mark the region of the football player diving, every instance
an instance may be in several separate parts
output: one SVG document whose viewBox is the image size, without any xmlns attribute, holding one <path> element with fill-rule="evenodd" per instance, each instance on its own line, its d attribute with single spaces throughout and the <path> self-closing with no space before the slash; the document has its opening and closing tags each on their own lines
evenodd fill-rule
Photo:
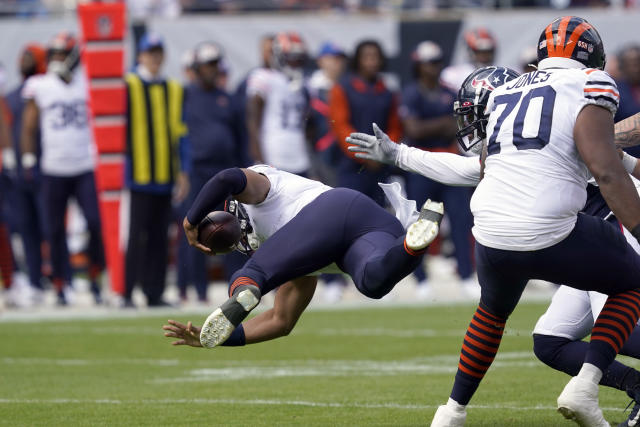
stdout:
<svg viewBox="0 0 640 427">
<path fill-rule="evenodd" d="M 317 273 L 326 272 L 343 272 L 350 275 L 359 291 L 367 297 L 378 299 L 384 296 L 403 278 L 412 272 L 421 261 L 428 246 L 437 235 L 444 208 L 443 204 L 427 200 L 418 215 L 413 204 L 411 211 L 398 209 L 399 220 L 362 193 L 346 188 L 331 188 L 321 183 L 267 166 L 261 165 L 246 169 L 232 168 L 219 172 L 202 188 L 183 222 L 186 235 L 190 244 L 207 253 L 212 251 L 197 241 L 197 226 L 206 215 L 230 196 L 238 202 L 229 204 L 240 219 L 245 234 L 234 248 L 251 253 L 251 258 L 232 277 L 229 286 L 229 299 L 209 315 L 201 329 L 189 323 L 185 325 L 171 320 L 164 326 L 165 336 L 179 338 L 173 344 L 212 348 L 219 345 L 236 346 L 264 341 L 288 334 L 310 301 L 315 290 Z M 262 296 L 278 287 L 273 308 L 241 323 L 258 304 Z"/>
</svg>

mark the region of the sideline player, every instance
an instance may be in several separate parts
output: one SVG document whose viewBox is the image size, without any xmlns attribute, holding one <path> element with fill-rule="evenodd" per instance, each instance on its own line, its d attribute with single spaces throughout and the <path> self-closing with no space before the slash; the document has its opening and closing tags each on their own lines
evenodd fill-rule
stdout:
<svg viewBox="0 0 640 427">
<path fill-rule="evenodd" d="M 262 295 L 289 281 L 294 282 L 291 287 L 279 290 L 277 298 L 285 298 L 293 292 L 305 301 L 296 315 L 296 320 L 310 299 L 316 282 L 314 274 L 320 272 L 345 272 L 351 276 L 358 290 L 367 297 L 378 299 L 385 295 L 420 262 L 427 247 L 436 236 L 443 213 L 443 203 L 426 202 L 417 220 L 410 225 L 405 234 L 405 225 L 366 196 L 351 189 L 335 188 L 267 166 L 261 165 L 245 169 L 227 169 L 214 176 L 202 189 L 184 220 L 185 232 L 190 243 L 199 249 L 211 253 L 209 249 L 197 242 L 197 224 L 216 206 L 231 195 L 245 208 L 253 230 L 247 237 L 248 243 L 255 251 L 245 265 L 232 277 L 229 290 L 230 299 L 208 317 L 201 331 L 200 340 L 203 346 L 211 348 L 224 343 L 231 334 L 231 344 L 255 338 L 255 334 L 247 337 L 241 322 L 258 303 Z M 250 326 L 261 322 L 251 319 Z"/>
<path fill-rule="evenodd" d="M 586 199 L 586 181 L 590 169 L 609 205 L 634 236 L 640 235 L 640 200 L 615 153 L 613 143 L 613 118 L 618 100 L 615 84 L 607 74 L 593 67 L 604 68 L 604 54 L 601 39 L 594 28 L 580 17 L 564 17 L 553 22 L 542 32 L 539 48 L 540 70 L 523 76 L 514 83 L 502 86 L 492 93 L 489 104 L 487 175 L 476 191 L 471 205 L 474 212 L 480 282 L 483 288 L 481 302 L 465 338 L 456 380 L 448 404 L 438 409 L 432 425 L 462 425 L 466 417 L 466 406 L 496 354 L 506 319 L 515 306 L 528 279 L 539 278 L 588 290 L 597 290 L 611 295 L 596 322 L 584 363 L 577 377 L 573 378 L 558 399 L 559 411 L 585 425 L 607 425 L 597 404 L 598 382 L 626 340 L 640 313 L 640 293 L 635 289 L 640 271 L 640 258 L 616 231 L 599 219 L 576 214 Z M 581 264 L 581 269 L 567 269 L 566 265 Z M 553 109 L 560 104 L 574 108 Z M 618 310 L 621 305 L 628 307 L 628 311 Z"/>
<path fill-rule="evenodd" d="M 597 317 L 606 301 L 608 295 L 559 286 L 546 313 L 539 320 L 533 332 L 534 352 L 541 361 L 553 368 L 572 375 L 578 374 L 589 344 L 581 340 L 589 334 Z M 428 153 L 413 149 L 403 144 L 396 144 L 383 134 L 375 136 L 356 134 L 348 141 L 355 145 L 351 150 L 368 159 L 395 165 L 403 169 L 412 171 L 438 181 L 447 181 L 449 185 L 476 186 L 480 180 L 480 163 L 467 157 L 453 156 L 443 153 Z M 458 136 L 461 147 L 478 153 L 485 141 L 484 124 L 486 120 L 484 109 L 490 94 L 496 87 L 519 76 L 516 72 L 500 67 L 486 67 L 477 70 L 468 76 L 458 94 L 456 114 L 460 119 Z M 614 360 L 603 376 L 600 383 L 626 392 L 637 403 L 629 416 L 629 420 L 636 419 L 640 409 L 640 372 Z M 595 185 L 589 185 L 587 191 L 589 196 L 582 213 L 599 217 L 611 222 L 616 228 L 621 228 Z M 640 113 L 616 124 L 616 145 L 625 147 L 640 144 L 640 132 L 632 133 L 640 118 Z M 640 328 L 636 327 L 619 353 L 640 359 Z M 626 170 L 636 177 L 640 177 L 640 164 L 637 159 L 625 154 L 623 160 Z M 636 252 L 640 252 L 640 247 L 628 230 L 623 229 L 628 242 Z M 634 180 L 636 187 L 640 192 L 640 181 Z M 384 155 L 384 150 L 393 154 Z"/>
<path fill-rule="evenodd" d="M 71 196 L 75 198 L 85 217 L 90 237 L 88 251 L 90 261 L 89 272 L 92 292 L 97 304 L 101 301 L 98 279 L 105 265 L 101 234 L 101 227 L 94 175 L 95 159 L 92 134 L 89 124 L 86 80 L 82 72 L 78 72 L 80 54 L 76 39 L 68 33 L 64 32 L 55 36 L 48 47 L 48 65 L 46 74 L 32 76 L 26 81 L 22 94 L 26 101 L 22 118 L 21 146 L 22 150 L 21 163 L 25 179 L 34 175 L 36 163 L 36 132 L 40 128 L 42 153 L 40 163 L 43 204 L 47 210 L 46 221 L 46 231 L 49 235 L 54 285 L 58 293 L 58 302 L 63 305 L 69 303 L 71 277 L 66 239 L 65 218 L 68 200 Z"/>
</svg>

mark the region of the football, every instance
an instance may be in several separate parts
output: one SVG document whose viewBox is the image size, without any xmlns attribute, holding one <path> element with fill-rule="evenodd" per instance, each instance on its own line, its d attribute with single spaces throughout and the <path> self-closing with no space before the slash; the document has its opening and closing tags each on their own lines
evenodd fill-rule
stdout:
<svg viewBox="0 0 640 427">
<path fill-rule="evenodd" d="M 233 251 L 235 244 L 240 240 L 241 234 L 240 225 L 236 216 L 228 212 L 222 211 L 213 211 L 206 216 L 198 225 L 198 241 L 210 249 L 216 254 L 221 254 Z"/>
</svg>

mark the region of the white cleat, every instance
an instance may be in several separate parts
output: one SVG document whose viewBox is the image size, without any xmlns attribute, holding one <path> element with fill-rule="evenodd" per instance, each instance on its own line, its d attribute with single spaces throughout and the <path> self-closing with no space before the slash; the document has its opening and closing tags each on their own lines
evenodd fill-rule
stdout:
<svg viewBox="0 0 640 427">
<path fill-rule="evenodd" d="M 259 303 L 259 292 L 256 287 L 257 294 L 248 289 L 245 289 L 228 299 L 225 303 L 210 314 L 205 321 L 202 327 L 200 335 L 200 342 L 203 347 L 208 348 L 213 348 L 225 342 L 229 337 L 233 331 L 248 315 Z"/>
<path fill-rule="evenodd" d="M 577 377 L 573 377 L 565 387 L 557 400 L 558 410 L 566 419 L 572 420 L 582 427 L 610 427 L 610 424 L 604 419 L 603 414 L 598 404 L 598 385 L 590 381 Z"/>
<path fill-rule="evenodd" d="M 466 410 L 457 410 L 447 405 L 442 405 L 438 407 L 438 408 L 431 423 L 431 427 L 463 427 L 466 420 Z"/>
<path fill-rule="evenodd" d="M 443 202 L 434 202 L 429 199 L 423 204 L 418 220 L 409 226 L 405 238 L 405 242 L 408 248 L 415 251 L 423 250 L 437 237 L 439 230 L 439 225 L 444 213 Z"/>
</svg>

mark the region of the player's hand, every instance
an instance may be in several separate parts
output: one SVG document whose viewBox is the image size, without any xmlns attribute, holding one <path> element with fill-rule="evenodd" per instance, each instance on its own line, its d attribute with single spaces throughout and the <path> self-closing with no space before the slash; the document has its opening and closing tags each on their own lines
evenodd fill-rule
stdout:
<svg viewBox="0 0 640 427">
<path fill-rule="evenodd" d="M 190 185 L 188 176 L 182 172 L 178 174 L 175 184 L 173 194 L 173 198 L 176 203 L 179 203 L 186 199 L 189 193 Z"/>
<path fill-rule="evenodd" d="M 186 325 L 170 319 L 167 325 L 163 325 L 162 329 L 166 331 L 164 334 L 165 337 L 179 338 L 177 341 L 172 342 L 172 345 L 188 345 L 194 347 L 202 347 L 200 340 L 200 334 L 201 328 L 193 325 L 190 320 Z"/>
<path fill-rule="evenodd" d="M 197 225 L 192 225 L 188 220 L 186 216 L 183 221 L 183 226 L 188 243 L 192 246 L 204 253 L 208 255 L 214 255 L 211 249 L 205 246 L 198 241 L 198 229 Z"/>
<path fill-rule="evenodd" d="M 362 133 L 352 133 L 345 141 L 353 146 L 348 147 L 348 150 L 355 153 L 355 157 L 360 159 L 371 160 L 383 163 L 394 165 L 398 155 L 399 145 L 394 142 L 374 123 L 373 126 L 374 135 Z"/>
</svg>

